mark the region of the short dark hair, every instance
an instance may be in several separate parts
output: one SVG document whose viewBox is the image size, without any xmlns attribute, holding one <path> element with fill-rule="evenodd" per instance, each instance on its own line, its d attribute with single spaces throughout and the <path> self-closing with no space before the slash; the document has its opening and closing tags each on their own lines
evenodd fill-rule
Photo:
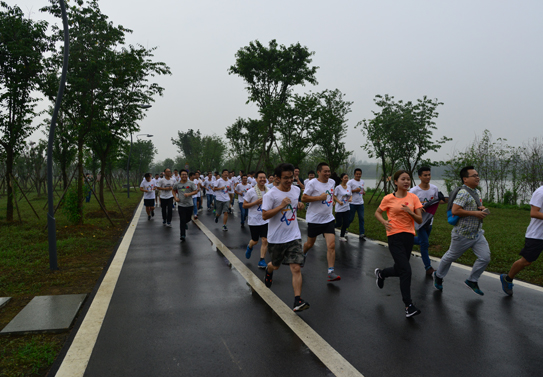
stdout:
<svg viewBox="0 0 543 377">
<path fill-rule="evenodd" d="M 315 175 L 315 171 L 311 170 L 308 172 L 308 175 L 312 174 Z"/>
<path fill-rule="evenodd" d="M 289 171 L 293 173 L 294 173 L 294 167 L 292 164 L 288 163 L 280 163 L 274 170 L 274 175 L 279 178 L 281 178 L 283 172 L 287 172 Z"/>
<path fill-rule="evenodd" d="M 257 179 L 260 174 L 264 174 L 267 178 L 269 176 L 266 174 L 267 173 L 261 170 L 260 169 L 257 173 L 256 171 L 256 178 L 257 176 Z"/>
<path fill-rule="evenodd" d="M 144 177 L 146 178 L 151 177 L 151 173 L 145 173 Z"/>
<path fill-rule="evenodd" d="M 241 178 L 246 177 L 247 177 L 247 174 L 243 173 L 241 174 Z"/>
<path fill-rule="evenodd" d="M 194 176 L 196 174 L 194 172 L 190 172 L 189 174 L 189 178 Z"/>
<path fill-rule="evenodd" d="M 221 172 L 221 174 L 225 172 L 225 171 L 229 173 L 229 170 L 227 169 L 223 169 Z"/>
<path fill-rule="evenodd" d="M 353 174 L 357 174 L 355 173 L 359 171 L 362 175 L 362 169 L 358 168 L 356 168 L 353 173 Z"/>
<path fill-rule="evenodd" d="M 179 173 L 186 172 L 188 175 L 188 171 L 185 169 L 181 169 L 179 172 Z"/>
<path fill-rule="evenodd" d="M 460 176 L 462 183 L 464 182 L 463 178 L 468 178 L 469 176 L 468 170 L 473 170 L 475 169 L 474 166 L 467 166 L 463 168 L 462 168 L 460 172 Z"/>
<path fill-rule="evenodd" d="M 178 169 L 174 169 L 174 173 L 176 171 L 178 171 Z"/>
<path fill-rule="evenodd" d="M 317 172 L 321 171 L 323 166 L 328 166 L 329 168 L 329 164 L 325 162 L 322 162 L 318 164 L 317 167 Z"/>
<path fill-rule="evenodd" d="M 431 168 L 427 166 L 423 166 L 419 168 L 417 172 L 418 174 L 418 176 L 422 176 L 423 172 L 427 171 L 431 171 Z"/>
</svg>

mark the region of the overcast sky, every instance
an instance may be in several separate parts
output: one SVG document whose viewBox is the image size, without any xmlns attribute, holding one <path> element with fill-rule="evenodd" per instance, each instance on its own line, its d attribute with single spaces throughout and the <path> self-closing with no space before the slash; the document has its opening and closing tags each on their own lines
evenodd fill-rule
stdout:
<svg viewBox="0 0 543 377">
<path fill-rule="evenodd" d="M 445 102 L 439 109 L 436 137 L 445 135 L 454 139 L 428 158 L 444 159 L 456 149 L 462 149 L 486 128 L 496 137 L 507 138 L 510 145 L 520 145 L 532 137 L 543 135 L 540 111 L 542 99 L 543 33 L 543 1 L 460 1 L 411 0 L 385 1 L 276 0 L 184 1 L 101 0 L 100 8 L 112 21 L 134 31 L 127 39 L 128 43 L 156 47 L 155 59 L 170 65 L 172 76 L 160 77 L 157 82 L 165 88 L 164 97 L 158 97 L 140 126 L 141 132 L 152 133 L 159 160 L 176 156 L 178 152 L 169 139 L 179 130 L 200 129 L 202 133 L 224 135 L 225 129 L 239 117 L 259 117 L 255 104 L 245 104 L 247 97 L 242 78 L 227 74 L 227 69 L 234 63 L 236 50 L 257 39 L 265 45 L 273 39 L 286 46 L 298 42 L 314 52 L 313 65 L 320 67 L 317 72 L 318 86 L 299 87 L 299 92 L 339 88 L 353 104 L 349 119 L 347 148 L 354 151 L 357 159 L 368 160 L 360 146 L 366 142 L 359 129 L 353 128 L 359 120 L 372 117 L 375 94 L 387 94 L 406 101 L 426 96 Z M 38 10 L 49 2 L 42 0 L 6 0 L 9 5 L 17 4 L 34 19 L 52 19 Z"/>
</svg>

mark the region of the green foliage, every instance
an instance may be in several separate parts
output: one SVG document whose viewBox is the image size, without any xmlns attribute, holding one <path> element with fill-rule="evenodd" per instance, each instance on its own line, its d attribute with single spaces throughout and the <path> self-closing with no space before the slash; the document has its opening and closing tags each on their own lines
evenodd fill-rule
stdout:
<svg viewBox="0 0 543 377">
<path fill-rule="evenodd" d="M 179 152 L 182 153 L 185 162 L 189 164 L 189 168 L 193 171 L 199 168 L 203 171 L 210 169 L 216 170 L 221 168 L 225 155 L 226 147 L 222 139 L 216 135 L 201 135 L 200 130 L 195 130 L 190 129 L 186 132 L 178 131 L 178 135 L 177 139 L 171 138 L 172 143 L 177 146 Z"/>
<path fill-rule="evenodd" d="M 77 190 L 77 184 L 72 183 L 69 188 L 63 200 L 62 206 L 61 210 L 71 224 L 76 224 L 80 223 L 83 212 L 79 210 L 79 202 Z M 87 195 L 90 190 L 89 186 L 85 184 L 83 187 L 84 189 L 84 194 Z"/>
<path fill-rule="evenodd" d="M 258 149 L 254 147 L 260 144 L 264 137 L 266 126 L 263 121 L 259 120 L 238 118 L 232 125 L 226 128 L 226 137 L 229 141 L 229 148 L 227 148 L 228 154 L 231 160 L 235 162 L 236 168 L 246 171 L 254 170 L 260 153 Z M 228 166 L 232 166 L 231 162 Z"/>
</svg>

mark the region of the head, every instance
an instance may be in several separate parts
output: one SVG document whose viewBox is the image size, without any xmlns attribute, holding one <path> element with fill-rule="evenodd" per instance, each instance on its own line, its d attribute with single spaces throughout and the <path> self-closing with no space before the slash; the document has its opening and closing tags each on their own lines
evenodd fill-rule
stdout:
<svg viewBox="0 0 543 377">
<path fill-rule="evenodd" d="M 164 175 L 168 180 L 171 177 L 172 173 L 170 168 L 166 168 L 164 171 Z"/>
<path fill-rule="evenodd" d="M 234 176 L 234 171 L 232 170 L 233 171 L 229 171 L 228 177 L 231 178 Z"/>
<path fill-rule="evenodd" d="M 151 173 L 145 173 L 145 175 L 144 176 L 147 182 L 150 182 L 152 177 Z"/>
<path fill-rule="evenodd" d="M 294 176 L 297 177 L 299 176 L 300 170 L 298 167 L 295 167 L 294 170 Z"/>
<path fill-rule="evenodd" d="M 475 188 L 479 186 L 480 178 L 477 172 L 474 168 L 473 166 L 468 166 L 461 169 L 460 174 L 463 184 L 471 188 Z"/>
<path fill-rule="evenodd" d="M 243 174 L 244 173 L 243 170 L 239 170 L 239 176 L 241 177 Z"/>
<path fill-rule="evenodd" d="M 354 179 L 358 181 L 359 180 L 361 179 L 362 174 L 362 170 L 360 168 L 356 168 L 354 171 Z"/>
<path fill-rule="evenodd" d="M 180 175 L 181 179 L 183 182 L 187 180 L 188 178 L 188 173 L 186 169 L 182 169 L 181 171 L 180 169 Z"/>
<path fill-rule="evenodd" d="M 312 170 L 311 169 L 308 173 L 308 177 L 310 180 L 315 178 L 315 172 Z"/>
<path fill-rule="evenodd" d="M 318 178 L 321 179 L 326 180 L 330 177 L 331 173 L 331 171 L 329 166 L 326 162 L 322 162 L 318 164 L 317 169 Z"/>
<path fill-rule="evenodd" d="M 259 171 L 256 173 L 256 177 L 257 185 L 261 186 L 261 187 L 265 185 L 266 183 L 267 178 L 266 177 L 266 173 L 263 171 Z"/>
<path fill-rule="evenodd" d="M 411 185 L 411 179 L 408 172 L 404 170 L 399 170 L 394 174 L 393 179 L 394 184 L 396 187 L 395 191 L 401 190 L 408 191 Z"/>
<path fill-rule="evenodd" d="M 195 179 L 195 174 L 194 172 L 190 172 L 188 175 L 189 180 L 191 180 L 191 181 Z"/>
<path fill-rule="evenodd" d="M 421 182 L 427 184 L 430 182 L 431 178 L 431 171 L 430 167 L 424 166 L 420 167 L 417 172 L 418 176 Z"/>
<path fill-rule="evenodd" d="M 156 173 L 155 175 L 155 179 L 158 179 L 159 177 L 159 173 Z"/>
<path fill-rule="evenodd" d="M 269 183 L 273 183 L 275 178 L 274 175 L 269 175 L 268 180 Z"/>
<path fill-rule="evenodd" d="M 346 185 L 349 179 L 349 176 L 345 173 L 341 173 L 339 177 L 339 179 L 342 185 Z"/>
<path fill-rule="evenodd" d="M 209 171 L 207 177 L 208 175 L 208 179 L 211 180 L 212 178 L 212 173 L 213 172 Z"/>
<path fill-rule="evenodd" d="M 200 175 L 200 173 L 201 172 L 197 171 L 195 173 L 195 179 L 199 179 Z"/>
<path fill-rule="evenodd" d="M 224 179 L 222 180 L 227 180 L 229 175 L 229 170 L 227 169 L 223 169 L 221 176 Z"/>
<path fill-rule="evenodd" d="M 290 190 L 293 181 L 294 173 L 294 165 L 287 163 L 282 163 L 275 168 L 274 173 L 275 177 L 279 180 L 279 186 L 282 186 L 286 191 Z"/>
<path fill-rule="evenodd" d="M 174 176 L 178 176 L 178 174 L 179 174 L 177 169 L 174 169 Z"/>
<path fill-rule="evenodd" d="M 248 177 L 247 174 L 242 174 L 241 177 L 242 184 L 245 185 L 247 184 Z"/>
</svg>

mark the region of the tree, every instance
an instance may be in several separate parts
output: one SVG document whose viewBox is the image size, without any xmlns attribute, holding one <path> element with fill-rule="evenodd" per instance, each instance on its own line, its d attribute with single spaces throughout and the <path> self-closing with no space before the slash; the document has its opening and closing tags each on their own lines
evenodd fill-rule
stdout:
<svg viewBox="0 0 543 377">
<path fill-rule="evenodd" d="M 249 95 L 248 102 L 253 102 L 257 104 L 265 126 L 264 136 L 260 143 L 259 159 L 256 166 L 256 170 L 263 166 L 270 167 L 270 154 L 275 141 L 275 136 L 278 114 L 291 96 L 293 87 L 297 85 L 305 85 L 305 83 L 318 84 L 315 75 L 318 67 L 310 67 L 311 57 L 314 53 L 298 43 L 290 46 L 278 45 L 275 39 L 270 41 L 268 47 L 264 46 L 257 40 L 237 51 L 236 56 L 236 63 L 228 69 L 228 73 L 238 75 L 246 82 Z"/>
<path fill-rule="evenodd" d="M 18 6 L 11 7 L 3 1 L 0 4 L 0 145 L 6 162 L 7 196 L 7 208 L 6 217 L 7 221 L 13 221 L 13 186 L 11 179 L 15 159 L 24 147 L 26 138 L 38 127 L 32 125 L 32 120 L 36 114 L 35 107 L 38 100 L 31 96 L 39 84 L 42 76 L 44 53 L 49 50 L 50 43 L 46 33 L 48 24 L 44 21 L 35 22 L 26 18 Z"/>
<path fill-rule="evenodd" d="M 240 167 L 245 171 L 253 170 L 253 164 L 256 164 L 259 154 L 259 150 L 254 147 L 260 143 L 264 136 L 265 132 L 265 124 L 260 120 L 238 118 L 232 125 L 226 128 L 226 137 L 229 141 L 227 150 L 232 160 L 236 160 Z"/>
<path fill-rule="evenodd" d="M 221 138 L 214 134 L 202 136 L 199 129 L 196 132 L 190 128 L 187 132 L 178 131 L 178 139 L 171 138 L 172 144 L 176 145 L 186 162 L 192 170 L 199 168 L 203 170 L 210 169 L 218 169 L 222 167 L 222 163 L 224 159 L 226 148 Z"/>
</svg>

